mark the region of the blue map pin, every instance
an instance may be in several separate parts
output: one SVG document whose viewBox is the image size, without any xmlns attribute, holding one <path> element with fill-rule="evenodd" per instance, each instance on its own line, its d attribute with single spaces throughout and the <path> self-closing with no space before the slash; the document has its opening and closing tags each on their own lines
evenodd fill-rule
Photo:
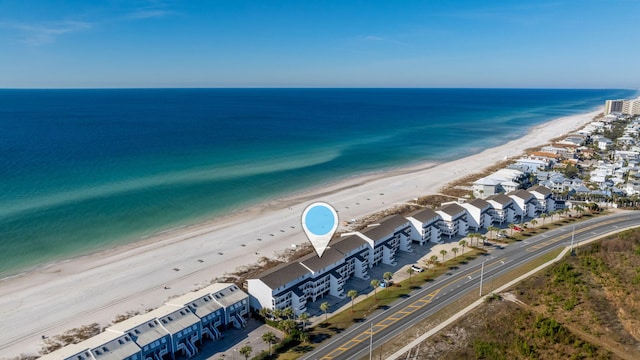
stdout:
<svg viewBox="0 0 640 360">
<path fill-rule="evenodd" d="M 307 237 L 313 246 L 318 256 L 321 257 L 338 227 L 339 223 L 338 215 L 335 209 L 329 204 L 322 202 L 315 202 L 306 207 L 302 215 L 302 227 Z"/>
</svg>

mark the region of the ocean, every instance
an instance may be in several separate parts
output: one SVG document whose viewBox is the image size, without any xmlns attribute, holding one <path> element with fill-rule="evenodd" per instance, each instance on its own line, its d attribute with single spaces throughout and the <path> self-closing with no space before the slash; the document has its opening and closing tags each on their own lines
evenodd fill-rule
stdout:
<svg viewBox="0 0 640 360">
<path fill-rule="evenodd" d="M 134 241 L 171 228 L 200 222 L 264 201 L 340 179 L 426 161 L 440 162 L 463 157 L 520 137 L 535 126 L 558 117 L 587 112 L 603 104 L 605 99 L 632 98 L 638 95 L 635 90 L 462 89 L 119 89 L 73 90 L 6 90 L 0 92 L 0 279 L 35 266 Z"/>
</svg>

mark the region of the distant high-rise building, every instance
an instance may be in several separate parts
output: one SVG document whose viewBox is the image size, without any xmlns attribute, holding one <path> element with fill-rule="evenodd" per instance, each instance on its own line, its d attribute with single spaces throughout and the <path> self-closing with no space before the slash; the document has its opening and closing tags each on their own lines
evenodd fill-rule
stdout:
<svg viewBox="0 0 640 360">
<path fill-rule="evenodd" d="M 623 103 L 622 109 L 622 113 L 625 114 L 636 115 L 640 115 L 640 100 L 625 100 Z"/>
<path fill-rule="evenodd" d="M 607 115 L 613 113 L 622 113 L 624 100 L 606 100 L 605 103 L 605 107 L 604 114 Z"/>
<path fill-rule="evenodd" d="M 605 105 L 604 114 L 607 115 L 613 113 L 617 113 L 633 115 L 640 115 L 640 100 L 606 100 Z"/>
</svg>

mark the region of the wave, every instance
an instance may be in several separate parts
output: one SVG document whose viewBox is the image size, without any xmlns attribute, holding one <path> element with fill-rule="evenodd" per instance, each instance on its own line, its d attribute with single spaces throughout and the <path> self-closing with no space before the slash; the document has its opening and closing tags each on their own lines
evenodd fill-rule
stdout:
<svg viewBox="0 0 640 360">
<path fill-rule="evenodd" d="M 231 165 L 191 169 L 182 171 L 177 171 L 105 184 L 31 198 L 28 202 L 21 202 L 14 204 L 5 204 L 0 211 L 0 219 L 17 216 L 29 212 L 33 212 L 89 200 L 109 197 L 156 187 L 162 187 L 203 183 L 209 183 L 219 181 L 242 178 L 304 168 L 330 162 L 341 156 L 341 150 L 335 147 L 321 153 L 288 155 L 282 154 L 281 156 L 265 160 L 237 163 Z"/>
</svg>

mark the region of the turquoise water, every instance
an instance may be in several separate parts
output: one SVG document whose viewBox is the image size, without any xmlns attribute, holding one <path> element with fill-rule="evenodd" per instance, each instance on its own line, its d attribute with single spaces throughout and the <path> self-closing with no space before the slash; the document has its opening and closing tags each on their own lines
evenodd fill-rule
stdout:
<svg viewBox="0 0 640 360">
<path fill-rule="evenodd" d="M 0 277 L 10 275 L 28 267 L 135 240 L 171 228 L 212 218 L 259 202 L 346 177 L 426 161 L 444 161 L 462 157 L 522 136 L 532 127 L 558 117 L 585 112 L 602 105 L 605 99 L 635 97 L 635 91 L 619 90 L 427 89 L 125 89 L 121 90 L 0 90 L 0 250 Z"/>
</svg>

